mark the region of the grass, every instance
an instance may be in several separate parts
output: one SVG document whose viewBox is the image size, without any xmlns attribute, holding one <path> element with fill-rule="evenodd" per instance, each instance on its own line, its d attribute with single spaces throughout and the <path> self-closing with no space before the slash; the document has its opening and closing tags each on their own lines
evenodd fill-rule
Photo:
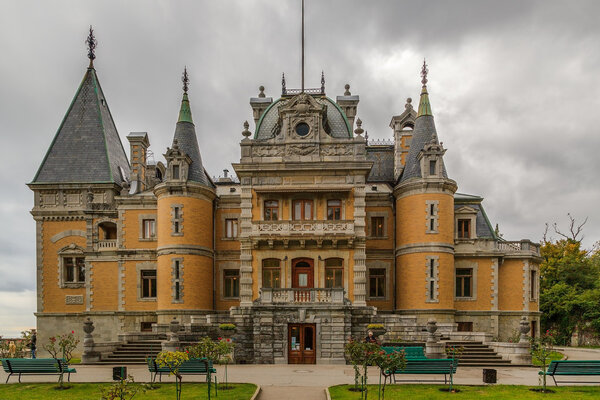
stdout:
<svg viewBox="0 0 600 400">
<path fill-rule="evenodd" d="M 385 399 L 389 400 L 396 399 L 424 400 L 439 399 L 488 399 L 501 400 L 544 399 L 548 398 L 576 400 L 581 399 L 598 399 L 600 395 L 600 387 L 596 386 L 554 387 L 547 386 L 555 393 L 542 393 L 530 391 L 532 387 L 511 385 L 477 386 L 454 386 L 460 391 L 456 393 L 441 392 L 440 389 L 449 387 L 445 385 L 404 385 L 387 385 L 385 392 Z M 332 400 L 355 400 L 360 398 L 360 393 L 348 391 L 354 385 L 340 385 L 329 388 Z M 378 385 L 368 385 L 369 393 L 368 400 L 378 400 Z"/>
<path fill-rule="evenodd" d="M 71 387 L 66 390 L 56 390 L 57 384 L 53 383 L 18 383 L 16 384 L 0 384 L 0 400 L 44 400 L 48 399 L 57 400 L 98 400 L 102 398 L 101 387 L 109 387 L 111 383 L 72 383 L 65 386 Z M 223 391 L 219 390 L 219 396 L 215 398 L 214 387 L 211 388 L 211 399 L 244 400 L 250 399 L 256 390 L 256 384 L 229 384 L 233 389 Z M 175 398 L 175 383 L 155 384 L 156 389 L 146 391 L 135 396 L 133 400 L 158 400 Z M 207 399 L 207 389 L 205 383 L 187 383 L 183 382 L 182 399 Z"/>
<path fill-rule="evenodd" d="M 560 360 L 562 360 L 564 356 L 563 354 L 557 351 L 552 351 L 547 362 L 547 365 L 549 365 L 551 361 Z M 534 366 L 541 367 L 542 363 L 536 360 L 533 360 L 532 363 Z"/>
</svg>

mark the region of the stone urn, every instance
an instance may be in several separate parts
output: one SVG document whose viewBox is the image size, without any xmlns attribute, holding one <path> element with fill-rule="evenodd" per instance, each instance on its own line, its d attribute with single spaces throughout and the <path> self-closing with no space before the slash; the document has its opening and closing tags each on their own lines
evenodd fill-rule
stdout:
<svg viewBox="0 0 600 400">
<path fill-rule="evenodd" d="M 427 321 L 426 329 L 428 333 L 428 337 L 427 341 L 433 341 L 433 342 L 437 341 L 435 336 L 437 329 L 438 329 L 436 320 L 432 319 L 431 319 Z"/>
<path fill-rule="evenodd" d="M 529 341 L 528 337 L 527 333 L 528 334 L 531 328 L 529 323 L 526 318 L 527 317 L 523 317 L 519 324 L 520 338 L 519 342 L 522 343 L 526 343 Z"/>
<path fill-rule="evenodd" d="M 100 353 L 94 350 L 94 342 L 92 334 L 95 328 L 92 321 L 88 318 L 83 324 L 83 330 L 85 334 L 83 342 L 83 346 L 82 361 L 83 364 L 94 363 L 100 361 Z"/>
<path fill-rule="evenodd" d="M 232 339 L 236 332 L 237 328 L 235 324 L 229 323 L 224 323 L 219 325 L 219 334 L 221 338 L 228 339 Z"/>
</svg>

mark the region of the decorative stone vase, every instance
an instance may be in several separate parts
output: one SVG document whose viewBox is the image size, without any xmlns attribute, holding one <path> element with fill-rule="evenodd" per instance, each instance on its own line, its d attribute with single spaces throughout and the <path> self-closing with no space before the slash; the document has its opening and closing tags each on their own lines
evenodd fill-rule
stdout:
<svg viewBox="0 0 600 400">
<path fill-rule="evenodd" d="M 531 328 L 529 323 L 526 318 L 527 317 L 523 317 L 519 324 L 520 335 L 520 339 L 519 342 L 521 343 L 525 343 L 529 341 L 527 333 L 528 334 Z"/>
<path fill-rule="evenodd" d="M 95 328 L 92 321 L 88 317 L 83 325 L 83 329 L 85 334 L 83 342 L 83 346 L 82 361 L 83 364 L 94 363 L 100 361 L 100 354 L 94 351 L 94 342 L 92 334 Z"/>
</svg>

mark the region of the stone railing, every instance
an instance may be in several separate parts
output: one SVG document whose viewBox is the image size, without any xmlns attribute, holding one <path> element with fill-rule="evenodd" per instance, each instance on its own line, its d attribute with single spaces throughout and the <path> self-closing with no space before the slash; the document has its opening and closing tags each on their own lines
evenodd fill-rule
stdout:
<svg viewBox="0 0 600 400">
<path fill-rule="evenodd" d="M 117 249 L 117 240 L 115 239 L 110 239 L 106 240 L 99 240 L 98 243 L 98 251 L 112 251 Z"/>
<path fill-rule="evenodd" d="M 509 253 L 516 252 L 528 251 L 532 252 L 537 255 L 540 255 L 540 245 L 532 242 L 528 240 L 523 240 L 521 241 L 501 241 L 497 242 L 498 250 Z"/>
<path fill-rule="evenodd" d="M 314 236 L 329 235 L 354 235 L 354 221 L 348 220 L 333 220 L 321 221 L 309 220 L 307 221 L 257 221 L 253 222 L 252 231 L 252 236 L 283 236 L 306 235 Z"/>
<path fill-rule="evenodd" d="M 304 304 L 309 303 L 332 304 L 343 304 L 344 300 L 344 288 L 312 288 L 308 289 L 294 288 L 261 288 L 260 293 L 260 303 L 265 304 Z"/>
</svg>

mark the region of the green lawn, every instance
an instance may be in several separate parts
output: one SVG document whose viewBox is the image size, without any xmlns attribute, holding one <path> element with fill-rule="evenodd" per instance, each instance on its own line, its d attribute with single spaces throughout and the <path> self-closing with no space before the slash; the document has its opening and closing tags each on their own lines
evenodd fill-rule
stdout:
<svg viewBox="0 0 600 400">
<path fill-rule="evenodd" d="M 551 364 L 550 363 L 550 361 L 558 360 L 562 360 L 564 356 L 563 354 L 557 351 L 552 351 L 550 354 L 548 362 L 547 360 L 547 365 Z M 541 364 L 539 361 L 535 360 L 533 360 L 532 363 L 535 366 L 541 366 Z"/>
<path fill-rule="evenodd" d="M 546 394 L 529 391 L 531 387 L 510 385 L 476 386 L 455 386 L 461 391 L 457 393 L 441 392 L 439 389 L 448 387 L 443 385 L 404 385 L 386 385 L 385 400 L 400 399 L 420 400 L 441 399 L 492 399 L 496 400 L 549 399 L 567 399 L 571 400 L 586 399 L 598 399 L 600 395 L 600 386 L 585 387 L 581 386 L 575 387 L 547 387 L 556 392 Z M 348 391 L 354 385 L 340 385 L 329 388 L 332 400 L 354 400 L 360 398 L 360 393 Z M 369 385 L 369 394 L 368 399 L 378 399 L 377 385 Z"/>
<path fill-rule="evenodd" d="M 0 384 L 0 400 L 44 400 L 48 399 L 57 400 L 98 400 L 102 398 L 100 388 L 110 386 L 110 383 L 76 383 L 68 384 L 71 388 L 67 390 L 56 390 L 57 384 L 47 383 L 19 383 L 15 384 Z M 225 390 L 219 390 L 219 397 L 214 397 L 214 386 L 211 392 L 211 399 L 244 400 L 250 399 L 256 390 L 256 384 L 228 384 L 235 389 Z M 157 388 L 135 396 L 134 400 L 175 399 L 175 383 L 164 383 L 156 384 Z M 182 399 L 207 399 L 207 393 L 206 384 L 200 383 L 187 383 L 183 382 Z"/>
</svg>

